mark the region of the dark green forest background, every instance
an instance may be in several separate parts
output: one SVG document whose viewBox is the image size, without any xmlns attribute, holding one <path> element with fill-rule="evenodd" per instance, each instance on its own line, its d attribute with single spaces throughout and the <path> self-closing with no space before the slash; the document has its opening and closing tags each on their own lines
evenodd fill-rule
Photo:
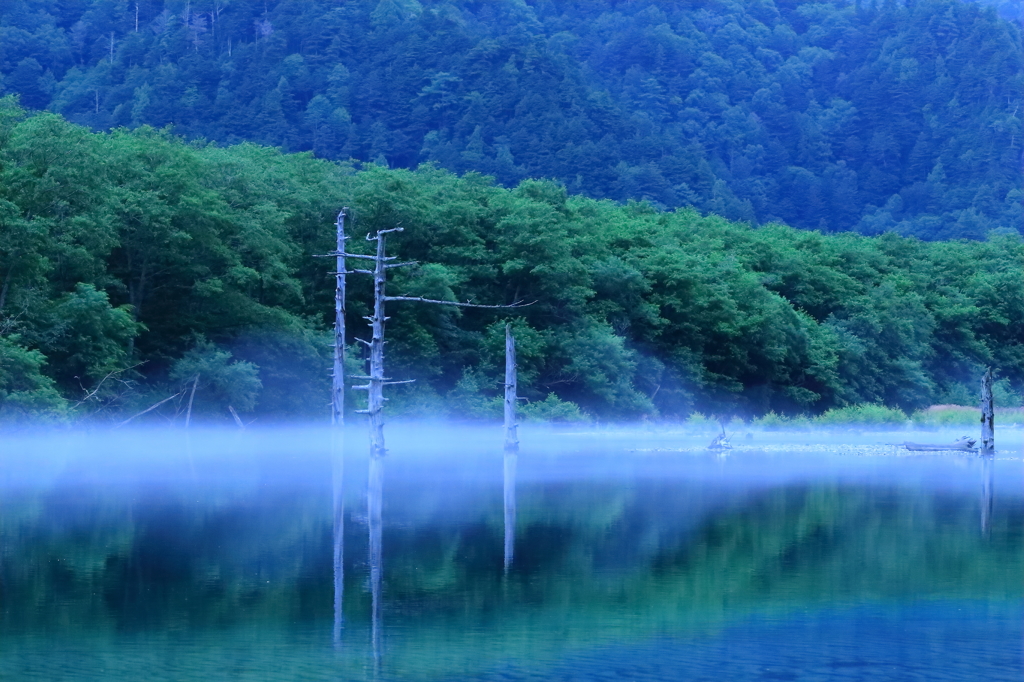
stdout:
<svg viewBox="0 0 1024 682">
<path fill-rule="evenodd" d="M 0 416 L 126 415 L 178 390 L 199 372 L 199 411 L 225 415 L 226 405 L 266 418 L 325 414 L 332 285 L 328 265 L 309 256 L 331 250 L 333 216 L 342 204 L 355 208 L 354 234 L 403 222 L 394 252 L 422 263 L 394 277 L 397 292 L 491 303 L 537 300 L 514 314 L 526 396 L 557 411 L 570 400 L 599 418 L 682 417 L 695 408 L 719 414 L 799 413 L 867 402 L 914 409 L 938 402 L 971 402 L 979 368 L 993 364 L 1013 388 L 1024 378 L 1024 244 L 1021 239 L 1022 53 L 1015 6 L 995 8 L 946 0 L 908 3 L 771 3 L 307 1 L 6 0 L 0 10 L 0 112 Z M 389 330 L 391 375 L 420 381 L 394 393 L 394 412 L 484 416 L 497 389 L 503 315 L 396 304 Z M 370 288 L 350 277 L 350 328 L 357 330 Z"/>
<path fill-rule="evenodd" d="M 579 2 L 354 0 L 5 0 L 0 11 L 0 71 L 4 91 L 19 94 L 24 107 L 51 110 L 94 130 L 148 125 L 227 144 L 249 141 L 333 159 L 353 158 L 408 169 L 427 161 L 456 172 L 479 171 L 510 187 L 527 178 L 557 178 L 572 192 L 598 198 L 647 200 L 657 207 L 692 206 L 730 219 L 876 234 L 891 230 L 924 238 L 983 238 L 991 228 L 1021 227 L 1022 54 L 1019 28 L 992 9 L 954 0 L 849 4 L 759 0 L 748 2 Z"/>
</svg>

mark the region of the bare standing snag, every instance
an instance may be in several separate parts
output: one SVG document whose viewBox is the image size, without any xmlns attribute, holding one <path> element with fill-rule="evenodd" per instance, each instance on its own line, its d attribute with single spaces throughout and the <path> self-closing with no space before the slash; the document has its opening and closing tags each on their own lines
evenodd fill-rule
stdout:
<svg viewBox="0 0 1024 682">
<path fill-rule="evenodd" d="M 496 309 L 523 307 L 521 302 L 504 305 L 486 305 L 467 302 L 446 301 L 412 296 L 387 296 L 386 291 L 387 269 L 415 264 L 415 261 L 394 263 L 395 257 L 386 255 L 386 239 L 388 234 L 405 231 L 401 227 L 379 230 L 373 235 L 367 233 L 366 241 L 376 241 L 376 254 L 372 255 L 347 253 L 344 247 L 343 220 L 347 209 L 343 209 L 338 218 L 337 250 L 324 256 L 337 258 L 336 314 L 335 335 L 335 378 L 332 404 L 334 408 L 333 423 L 340 424 L 343 417 L 338 415 L 342 406 L 343 380 L 343 368 L 344 322 L 338 319 L 344 315 L 344 274 L 355 273 L 372 275 L 374 284 L 374 298 L 373 315 L 366 317 L 372 330 L 370 341 L 356 337 L 356 341 L 368 346 L 370 354 L 368 376 L 355 376 L 368 382 L 352 388 L 368 391 L 368 409 L 358 411 L 369 416 L 370 428 L 371 456 L 378 457 L 385 455 L 382 412 L 384 402 L 383 387 L 390 384 L 409 383 L 413 381 L 393 381 L 384 376 L 384 339 L 386 319 L 385 304 L 390 301 L 412 301 L 460 307 Z M 346 270 L 345 258 L 353 258 L 373 261 L 374 270 L 358 269 Z"/>
<path fill-rule="evenodd" d="M 515 344 L 515 339 L 511 332 L 511 325 L 506 323 L 505 359 L 504 408 L 504 429 L 505 435 L 504 446 L 507 451 L 516 451 L 519 444 L 517 433 L 517 370 Z"/>
<path fill-rule="evenodd" d="M 981 439 L 980 450 L 982 454 L 994 454 L 994 410 L 993 387 L 993 377 L 991 368 L 988 368 L 982 378 L 981 385 Z"/>
</svg>

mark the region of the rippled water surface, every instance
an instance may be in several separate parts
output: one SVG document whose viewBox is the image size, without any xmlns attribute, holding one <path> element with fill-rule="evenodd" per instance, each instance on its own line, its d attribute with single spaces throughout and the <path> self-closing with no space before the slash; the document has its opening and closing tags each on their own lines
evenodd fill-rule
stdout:
<svg viewBox="0 0 1024 682">
<path fill-rule="evenodd" d="M 753 434 L 724 457 L 703 449 L 710 437 L 682 433 L 525 431 L 518 456 L 503 455 L 499 431 L 390 426 L 388 457 L 371 462 L 358 429 L 336 445 L 320 431 L 99 433 L 7 438 L 0 452 L 0 680 L 326 680 L 1021 680 L 1024 606 L 1024 484 L 1019 433 L 993 460 L 965 454 L 906 455 L 887 442 L 936 440 L 935 434 L 865 434 L 836 437 Z"/>
</svg>

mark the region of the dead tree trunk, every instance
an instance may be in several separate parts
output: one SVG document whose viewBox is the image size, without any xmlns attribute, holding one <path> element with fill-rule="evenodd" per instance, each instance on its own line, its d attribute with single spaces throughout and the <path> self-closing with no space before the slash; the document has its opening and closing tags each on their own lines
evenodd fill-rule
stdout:
<svg viewBox="0 0 1024 682">
<path fill-rule="evenodd" d="M 374 302 L 373 315 L 368 318 L 372 331 L 371 341 L 367 342 L 360 339 L 370 350 L 368 383 L 354 388 L 368 390 L 368 403 L 365 412 L 369 416 L 371 457 L 383 457 L 386 451 L 383 430 L 383 388 L 385 384 L 407 382 L 389 382 L 384 375 L 384 338 L 386 318 L 385 312 L 386 294 L 386 269 L 404 264 L 387 264 L 390 259 L 386 255 L 386 234 L 393 232 L 401 232 L 402 227 L 378 231 L 375 237 L 366 236 L 368 240 L 376 241 L 376 255 L 371 257 L 374 261 L 374 271 L 358 270 L 354 271 L 374 276 Z"/>
<path fill-rule="evenodd" d="M 370 348 L 370 373 L 368 393 L 368 409 L 370 425 L 371 451 L 375 456 L 382 456 L 385 452 L 383 430 L 383 406 L 384 364 L 385 292 L 386 279 L 385 266 L 385 238 L 383 231 L 377 233 L 377 251 L 374 272 L 374 310 L 371 322 L 372 328 L 372 336 Z"/>
<path fill-rule="evenodd" d="M 981 436 L 980 453 L 985 454 L 994 454 L 994 410 L 993 387 L 993 377 L 991 368 L 988 368 L 982 378 L 981 387 Z"/>
<path fill-rule="evenodd" d="M 352 388 L 368 391 L 368 408 L 359 412 L 369 415 L 370 427 L 371 457 L 382 457 L 386 453 L 383 430 L 383 405 L 386 399 L 382 396 L 384 385 L 410 383 L 414 380 L 393 381 L 384 376 L 384 336 L 386 320 L 385 304 L 392 301 L 414 301 L 452 306 L 491 309 L 521 307 L 521 302 L 505 305 L 486 305 L 429 299 L 419 297 L 386 295 L 386 270 L 411 264 L 415 262 L 391 263 L 395 258 L 386 255 L 386 234 L 404 231 L 401 227 L 377 231 L 376 236 L 367 235 L 367 241 L 377 241 L 375 256 L 345 253 L 348 257 L 374 260 L 374 270 L 354 269 L 350 272 L 372 275 L 374 282 L 374 302 L 373 315 L 367 318 L 372 329 L 372 337 L 370 341 L 355 339 L 370 348 L 369 375 L 360 378 L 366 379 L 368 383 Z"/>
<path fill-rule="evenodd" d="M 347 206 L 339 212 L 336 222 L 336 274 L 335 313 L 332 394 L 332 425 L 339 427 L 344 426 L 344 375 L 345 341 L 346 330 L 345 325 L 346 291 L 345 266 L 345 243 L 344 223 L 347 210 Z"/>
<path fill-rule="evenodd" d="M 504 524 L 504 572 L 507 574 L 513 562 L 514 554 L 516 516 L 516 473 L 519 443 L 517 433 L 517 369 L 514 337 L 511 332 L 511 326 L 506 323 L 505 356 L 504 410 L 504 474 L 503 478 Z"/>
<path fill-rule="evenodd" d="M 504 413 L 504 446 L 507 451 L 514 451 L 518 449 L 517 424 L 517 371 L 515 345 L 515 340 L 512 334 L 510 324 L 506 324 L 505 355 Z"/>
</svg>

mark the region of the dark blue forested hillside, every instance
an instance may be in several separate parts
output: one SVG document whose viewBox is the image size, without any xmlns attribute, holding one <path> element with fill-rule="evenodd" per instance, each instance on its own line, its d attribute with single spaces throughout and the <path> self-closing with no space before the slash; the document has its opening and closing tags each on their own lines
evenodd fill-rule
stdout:
<svg viewBox="0 0 1024 682">
<path fill-rule="evenodd" d="M 1018 5 L 985 6 L 950 0 L 848 4 L 781 1 L 609 2 L 349 0 L 6 0 L 0 6 L 0 87 L 30 108 L 47 108 L 95 129 L 148 124 L 227 144 L 247 140 L 337 159 L 353 158 L 407 168 L 429 161 L 457 172 L 480 171 L 510 186 L 527 177 L 558 178 L 570 191 L 616 200 L 645 199 L 660 207 L 686 206 L 757 224 L 777 220 L 802 228 L 877 234 L 890 230 L 927 239 L 982 238 L 992 229 L 1021 229 L 1022 60 Z"/>
</svg>

